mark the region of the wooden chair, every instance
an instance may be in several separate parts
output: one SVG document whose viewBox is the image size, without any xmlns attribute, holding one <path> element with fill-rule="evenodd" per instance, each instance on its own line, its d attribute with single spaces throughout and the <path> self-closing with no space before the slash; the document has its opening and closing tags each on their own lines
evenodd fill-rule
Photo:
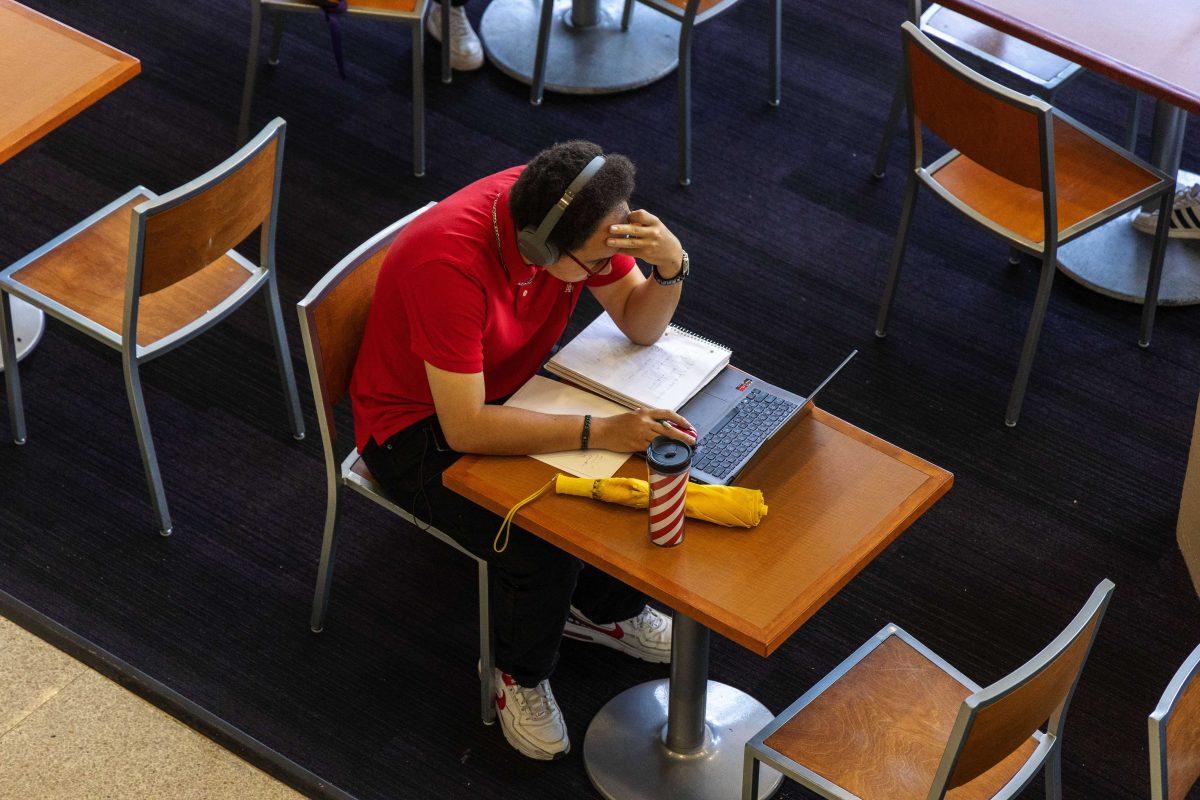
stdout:
<svg viewBox="0 0 1200 800">
<path fill-rule="evenodd" d="M 760 763 L 765 763 L 825 798 L 844 800 L 1003 800 L 1016 797 L 1044 766 L 1048 800 L 1061 799 L 1061 740 L 1067 709 L 1115 585 L 1106 580 L 1098 586 L 1077 616 L 1048 646 L 1019 669 L 983 689 L 899 627 L 888 625 L 746 744 L 743 800 L 756 800 Z"/>
<path fill-rule="evenodd" d="M 356 449 L 339 461 L 337 454 L 334 409 L 346 395 L 355 365 L 379 271 L 389 246 L 405 225 L 435 204 L 431 203 L 390 225 L 354 250 L 325 275 L 298 305 L 301 330 L 316 408 L 326 468 L 327 508 L 310 625 L 314 633 L 322 631 L 329 601 L 338 527 L 338 504 L 344 487 L 352 490 L 478 562 L 480 641 L 481 712 L 484 725 L 494 723 L 492 632 L 489 605 L 488 563 L 472 554 L 445 533 L 419 519 L 392 501 L 375 481 Z"/>
<path fill-rule="evenodd" d="M 275 269 L 275 236 L 286 123 L 278 118 L 230 158 L 189 183 L 160 196 L 140 185 L 0 273 L 0 335 L 13 436 L 22 445 L 26 436 L 17 365 L 13 348 L 9 294 L 20 298 L 120 352 L 138 443 L 162 535 L 170 535 L 172 526 L 145 407 L 139 373 L 141 365 L 204 333 L 265 286 L 271 332 L 293 433 L 298 440 L 304 437 L 303 421 L 279 303 Z M 259 235 L 259 263 L 251 262 L 233 249 L 257 230 Z"/>
<path fill-rule="evenodd" d="M 407 24 L 411 30 L 412 44 L 413 166 L 414 176 L 421 177 L 425 172 L 424 22 L 429 5 L 428 0 L 349 0 L 346 14 Z M 269 8 L 273 18 L 273 30 L 268 65 L 278 65 L 286 12 L 320 12 L 320 8 L 308 0 L 250 0 L 251 29 L 238 130 L 238 143 L 244 142 L 248 134 L 251 110 L 258 72 L 263 8 Z M 449 43 L 449 18 L 450 0 L 440 0 L 442 7 L 441 33 L 443 42 Z M 447 45 L 442 47 L 441 60 L 442 82 L 451 83 L 450 50 Z"/>
<path fill-rule="evenodd" d="M 691 45 L 694 26 L 707 21 L 737 4 L 740 0 L 639 0 L 644 4 L 680 22 L 681 28 L 678 50 L 678 127 L 679 183 L 684 186 L 690 185 L 692 157 L 691 134 L 692 101 L 691 90 Z M 531 84 L 531 103 L 540 106 L 544 94 L 545 68 L 554 0 L 543 0 L 536 48 L 534 72 Z M 777 108 L 781 99 L 781 66 L 782 0 L 771 0 L 770 87 L 769 104 Z M 625 0 L 621 24 L 622 30 L 628 30 L 631 23 L 635 0 Z"/>
<path fill-rule="evenodd" d="M 909 20 L 939 45 L 974 62 L 994 69 L 1030 88 L 1034 95 L 1053 105 L 1058 91 L 1084 71 L 1082 67 L 938 4 L 931 4 L 922 11 L 922 0 L 909 0 Z M 885 174 L 888 157 L 904 104 L 905 78 L 902 70 L 896 85 L 873 171 L 874 178 L 882 178 Z M 1140 94 L 1136 90 L 1131 92 L 1126 121 L 1124 147 L 1131 152 L 1136 147 L 1141 107 Z"/>
<path fill-rule="evenodd" d="M 1150 759 L 1152 800 L 1184 800 L 1200 778 L 1200 647 L 1196 647 L 1174 676 L 1149 720 Z"/>
<path fill-rule="evenodd" d="M 1139 344 L 1149 346 L 1175 184 L 1173 179 L 1058 111 L 1042 100 L 1014 92 L 954 60 L 911 22 L 902 25 L 906 69 L 911 161 L 901 219 L 876 326 L 876 337 L 883 338 L 905 248 L 918 189 L 923 185 L 965 217 L 1006 240 L 1013 248 L 1036 255 L 1042 262 L 1040 282 L 1006 414 L 1006 424 L 1013 427 L 1018 420 L 1056 269 L 1058 247 L 1148 200 L 1157 199 L 1161 211 L 1148 277 Z M 925 127 L 953 149 L 926 167 L 923 161 L 921 139 Z"/>
</svg>

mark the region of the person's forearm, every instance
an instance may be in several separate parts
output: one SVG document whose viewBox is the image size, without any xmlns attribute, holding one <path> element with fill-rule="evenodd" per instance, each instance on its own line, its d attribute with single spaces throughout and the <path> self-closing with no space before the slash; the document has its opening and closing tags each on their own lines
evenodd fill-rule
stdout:
<svg viewBox="0 0 1200 800">
<path fill-rule="evenodd" d="M 580 415 L 551 415 L 511 407 L 484 404 L 470 422 L 460 426 L 452 437 L 443 425 L 443 432 L 450 447 L 459 452 L 492 455 L 528 455 L 579 449 L 584 418 Z"/>
<path fill-rule="evenodd" d="M 634 344 L 649 345 L 657 341 L 670 322 L 679 302 L 683 283 L 664 286 L 651 277 L 632 290 L 627 297 L 623 317 L 625 333 Z"/>
</svg>

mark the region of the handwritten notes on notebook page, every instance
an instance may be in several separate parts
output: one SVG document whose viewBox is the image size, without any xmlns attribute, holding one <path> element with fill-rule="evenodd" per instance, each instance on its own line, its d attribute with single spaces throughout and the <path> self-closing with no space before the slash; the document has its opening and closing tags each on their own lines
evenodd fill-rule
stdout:
<svg viewBox="0 0 1200 800">
<path fill-rule="evenodd" d="M 677 411 L 729 363 L 731 351 L 727 348 L 672 325 L 654 345 L 642 346 L 630 342 L 606 313 L 602 314 L 557 353 L 545 366 L 548 371 L 627 407 L 664 408 Z"/>
<path fill-rule="evenodd" d="M 593 419 L 625 413 L 627 409 L 608 400 L 564 383 L 541 376 L 535 376 L 508 399 L 504 405 L 542 413 L 574 415 L 592 414 Z M 537 455 L 531 456 L 557 469 L 575 476 L 594 479 L 612 477 L 628 458 L 629 454 L 615 453 L 607 450 L 589 449 Z"/>
</svg>

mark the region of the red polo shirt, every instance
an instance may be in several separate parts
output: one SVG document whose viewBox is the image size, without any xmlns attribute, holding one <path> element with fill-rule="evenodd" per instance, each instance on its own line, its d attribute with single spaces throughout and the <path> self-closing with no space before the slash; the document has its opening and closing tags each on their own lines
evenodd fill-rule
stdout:
<svg viewBox="0 0 1200 800">
<path fill-rule="evenodd" d="M 508 209 L 508 192 L 524 167 L 515 167 L 474 182 L 423 213 L 404 228 L 388 250 L 380 270 L 350 388 L 357 445 L 360 452 L 370 438 L 381 444 L 399 431 L 435 413 L 424 363 L 455 373 L 483 373 L 488 403 L 513 393 L 536 373 L 563 332 L 583 286 L 602 286 L 619 280 L 635 266 L 632 257 L 615 256 L 611 273 L 572 286 L 526 263 L 517 251 L 515 228 Z M 502 266 L 491 219 L 494 204 L 504 257 Z"/>
</svg>

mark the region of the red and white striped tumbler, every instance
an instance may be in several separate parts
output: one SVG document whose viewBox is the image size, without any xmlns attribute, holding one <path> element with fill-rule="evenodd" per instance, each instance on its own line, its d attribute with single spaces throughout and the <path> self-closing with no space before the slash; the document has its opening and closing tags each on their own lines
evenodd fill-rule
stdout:
<svg viewBox="0 0 1200 800">
<path fill-rule="evenodd" d="M 680 544 L 684 537 L 685 516 L 684 512 L 687 487 L 693 450 L 688 444 L 667 436 L 658 436 L 649 445 L 646 455 L 648 470 L 649 495 L 648 502 L 650 541 L 655 545 L 669 547 Z"/>
</svg>

